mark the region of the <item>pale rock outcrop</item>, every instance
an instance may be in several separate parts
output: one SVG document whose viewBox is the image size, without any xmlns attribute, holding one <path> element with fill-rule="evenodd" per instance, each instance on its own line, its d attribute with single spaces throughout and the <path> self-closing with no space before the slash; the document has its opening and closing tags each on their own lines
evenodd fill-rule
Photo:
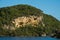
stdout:
<svg viewBox="0 0 60 40">
<path fill-rule="evenodd" d="M 4 24 L 3 29 L 11 30 L 15 30 L 15 27 L 9 25 L 5 25 Z"/>
<path fill-rule="evenodd" d="M 43 18 L 43 16 L 31 16 L 25 17 L 27 16 L 21 16 L 23 17 L 19 17 L 13 20 L 12 22 L 15 26 L 16 27 L 18 28 L 26 25 L 31 25 L 36 27 L 36 25 L 37 25 L 41 22 L 44 27 L 44 23 L 42 22 Z"/>
</svg>

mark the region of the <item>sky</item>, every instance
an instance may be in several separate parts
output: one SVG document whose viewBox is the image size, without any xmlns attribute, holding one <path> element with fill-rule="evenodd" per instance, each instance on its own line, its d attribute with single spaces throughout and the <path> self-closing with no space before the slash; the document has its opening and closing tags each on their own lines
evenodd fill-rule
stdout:
<svg viewBox="0 0 60 40">
<path fill-rule="evenodd" d="M 21 4 L 25 4 L 30 5 L 42 10 L 45 14 L 51 15 L 57 19 L 60 20 L 60 0 L 0 0 L 0 8 L 10 6 Z"/>
</svg>

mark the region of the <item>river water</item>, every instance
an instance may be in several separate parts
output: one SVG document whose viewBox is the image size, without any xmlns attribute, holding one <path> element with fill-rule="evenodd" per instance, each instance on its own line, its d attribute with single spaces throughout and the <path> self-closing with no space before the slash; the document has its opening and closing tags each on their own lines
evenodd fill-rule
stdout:
<svg viewBox="0 0 60 40">
<path fill-rule="evenodd" d="M 0 40 L 60 40 L 60 39 L 48 37 L 0 37 Z"/>
</svg>

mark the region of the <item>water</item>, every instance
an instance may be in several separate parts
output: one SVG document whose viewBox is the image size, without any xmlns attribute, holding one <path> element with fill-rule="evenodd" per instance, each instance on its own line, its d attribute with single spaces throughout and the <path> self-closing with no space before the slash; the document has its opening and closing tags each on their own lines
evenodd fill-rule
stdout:
<svg viewBox="0 0 60 40">
<path fill-rule="evenodd" d="M 60 39 L 48 37 L 0 37 L 0 40 L 60 40 Z"/>
</svg>

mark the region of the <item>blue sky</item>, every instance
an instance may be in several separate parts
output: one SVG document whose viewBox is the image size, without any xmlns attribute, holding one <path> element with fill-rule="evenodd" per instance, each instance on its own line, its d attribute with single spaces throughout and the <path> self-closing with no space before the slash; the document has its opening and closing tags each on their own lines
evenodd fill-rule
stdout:
<svg viewBox="0 0 60 40">
<path fill-rule="evenodd" d="M 0 0 L 0 8 L 3 7 L 11 6 L 19 4 L 27 4 L 35 7 L 40 9 L 44 11 L 44 13 L 48 14 L 53 16 L 59 20 L 60 20 L 60 0 Z"/>
</svg>

